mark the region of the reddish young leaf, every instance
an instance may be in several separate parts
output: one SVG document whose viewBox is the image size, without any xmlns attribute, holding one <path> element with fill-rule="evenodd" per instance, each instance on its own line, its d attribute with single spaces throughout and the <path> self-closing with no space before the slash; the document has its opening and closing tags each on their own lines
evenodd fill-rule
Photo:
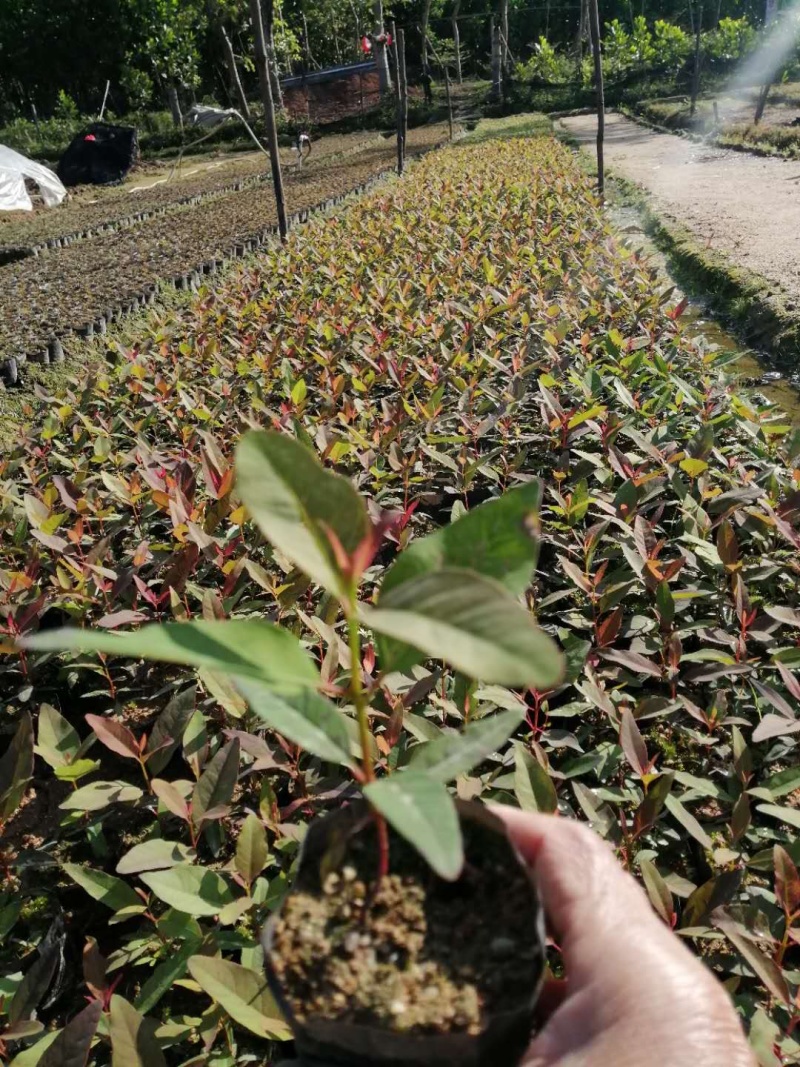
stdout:
<svg viewBox="0 0 800 1067">
<path fill-rule="evenodd" d="M 172 783 L 159 779 L 153 779 L 151 783 L 152 791 L 172 813 L 186 822 L 190 822 L 190 814 L 188 804 L 182 795 Z"/>
<path fill-rule="evenodd" d="M 737 539 L 733 527 L 730 522 L 726 519 L 720 525 L 717 532 L 717 549 L 719 556 L 726 568 L 732 569 L 737 566 L 739 558 L 739 552 Z"/>
<path fill-rule="evenodd" d="M 617 607 L 600 622 L 597 629 L 598 645 L 602 647 L 613 644 L 620 630 L 623 618 L 623 612 L 621 607 Z"/>
<path fill-rule="evenodd" d="M 95 937 L 88 937 L 84 946 L 82 958 L 84 980 L 90 992 L 101 1001 L 107 988 L 106 974 L 108 962 L 100 952 Z"/>
<path fill-rule="evenodd" d="M 641 776 L 648 773 L 650 765 L 647 748 L 630 709 L 626 707 L 622 711 L 620 719 L 620 744 L 631 767 Z"/>
<path fill-rule="evenodd" d="M 95 733 L 99 741 L 112 751 L 121 756 L 139 760 L 139 747 L 134 735 L 128 728 L 112 719 L 107 719 L 96 715 L 90 714 L 85 716 L 86 722 Z"/>
<path fill-rule="evenodd" d="M 666 799 L 670 792 L 674 779 L 674 773 L 668 772 L 661 775 L 649 784 L 646 795 L 634 815 L 634 836 L 638 836 L 653 825 L 663 809 Z"/>
<path fill-rule="evenodd" d="M 781 846 L 776 844 L 773 849 L 775 876 L 775 887 L 776 895 L 788 915 L 797 915 L 800 911 L 800 875 L 788 852 Z"/>
<path fill-rule="evenodd" d="M 672 895 L 667 885 L 653 862 L 643 858 L 640 862 L 640 868 L 647 893 L 653 907 L 668 926 L 674 926 L 675 915 Z"/>
</svg>

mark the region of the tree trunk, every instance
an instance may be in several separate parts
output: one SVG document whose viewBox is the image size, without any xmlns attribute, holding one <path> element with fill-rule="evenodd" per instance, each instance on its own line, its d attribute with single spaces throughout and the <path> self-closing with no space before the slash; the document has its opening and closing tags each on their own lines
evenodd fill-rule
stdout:
<svg viewBox="0 0 800 1067">
<path fill-rule="evenodd" d="M 771 75 L 768 71 L 766 74 L 766 81 L 759 91 L 754 118 L 754 124 L 759 124 L 763 116 L 772 82 L 777 73 Z M 777 14 L 777 4 L 776 0 L 766 0 L 765 7 L 765 17 L 764 26 L 766 31 L 774 22 Z"/>
<path fill-rule="evenodd" d="M 577 35 L 575 44 L 576 74 L 578 81 L 582 82 L 583 43 L 587 36 L 588 20 L 588 5 L 587 0 L 581 0 L 579 20 Z"/>
<path fill-rule="evenodd" d="M 594 76 L 597 100 L 597 155 L 598 189 L 601 195 L 604 191 L 604 93 L 598 0 L 589 0 L 589 21 L 594 67 Z"/>
<path fill-rule="evenodd" d="M 493 15 L 491 25 L 491 80 L 492 84 L 491 95 L 492 100 L 496 102 L 502 102 L 502 58 L 500 36 L 500 26 L 497 18 Z"/>
<path fill-rule="evenodd" d="M 274 43 L 274 0 L 264 0 L 262 8 L 262 20 L 270 81 L 274 107 L 279 111 L 283 111 L 283 101 Z"/>
<path fill-rule="evenodd" d="M 428 72 L 428 29 L 432 0 L 424 0 L 424 3 L 420 30 L 421 34 L 421 63 L 423 72 Z"/>
<path fill-rule="evenodd" d="M 231 41 L 224 26 L 220 24 L 219 31 L 223 47 L 223 53 L 230 86 L 231 95 L 238 109 L 244 118 L 249 120 L 250 116 L 249 107 L 237 66 L 234 52 Z"/>
<path fill-rule="evenodd" d="M 502 70 L 505 81 L 505 76 L 509 68 L 510 60 L 509 31 L 509 0 L 499 0 L 499 26 L 501 34 L 501 56 Z"/>
<path fill-rule="evenodd" d="M 249 0 L 250 10 L 253 27 L 255 47 L 255 61 L 264 110 L 264 118 L 274 186 L 279 232 L 282 240 L 285 240 L 288 231 L 278 144 L 271 85 L 261 9 L 259 0 Z"/>
<path fill-rule="evenodd" d="M 429 46 L 436 62 L 438 63 L 442 71 L 445 85 L 447 108 L 448 112 L 449 138 L 451 142 L 454 136 L 452 103 L 450 78 L 447 65 L 443 62 L 433 46 L 432 42 L 429 42 Z"/>
<path fill-rule="evenodd" d="M 167 87 L 167 98 L 169 107 L 174 125 L 183 129 L 183 119 L 178 92 L 177 87 L 170 83 Z"/>
<path fill-rule="evenodd" d="M 459 84 L 462 84 L 463 80 L 460 43 L 460 33 L 458 25 L 458 17 L 460 10 L 461 0 L 456 0 L 453 10 L 452 17 L 453 39 L 454 45 L 456 76 Z"/>
<path fill-rule="evenodd" d="M 384 38 L 385 33 L 384 26 L 383 5 L 382 0 L 373 0 L 373 17 L 374 21 L 373 32 L 373 48 L 378 72 L 380 92 L 382 96 L 391 91 L 392 87 L 387 50 Z"/>
<path fill-rule="evenodd" d="M 274 104 L 278 111 L 282 111 L 284 108 L 282 89 L 274 45 L 274 38 L 271 38 L 267 46 L 269 74 L 270 78 Z"/>
<path fill-rule="evenodd" d="M 694 60 L 692 80 L 690 111 L 691 116 L 695 116 L 697 99 L 699 93 L 700 83 L 701 49 L 701 44 L 702 22 L 703 12 L 702 3 L 698 3 L 695 24 L 695 41 Z"/>
</svg>

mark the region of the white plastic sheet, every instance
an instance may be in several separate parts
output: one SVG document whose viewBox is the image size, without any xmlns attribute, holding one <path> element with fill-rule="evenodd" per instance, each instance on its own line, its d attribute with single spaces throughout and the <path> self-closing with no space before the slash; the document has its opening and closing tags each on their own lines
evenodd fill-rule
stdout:
<svg viewBox="0 0 800 1067">
<path fill-rule="evenodd" d="M 189 125 L 207 128 L 214 128 L 222 124 L 232 117 L 240 117 L 235 109 L 222 109 L 207 105 L 195 104 L 187 111 L 186 116 Z"/>
<path fill-rule="evenodd" d="M 27 158 L 13 149 L 0 145 L 0 210 L 33 210 L 33 205 L 25 185 L 25 178 L 29 178 L 37 184 L 46 206 L 56 206 L 66 197 L 66 189 L 53 171 Z"/>
</svg>

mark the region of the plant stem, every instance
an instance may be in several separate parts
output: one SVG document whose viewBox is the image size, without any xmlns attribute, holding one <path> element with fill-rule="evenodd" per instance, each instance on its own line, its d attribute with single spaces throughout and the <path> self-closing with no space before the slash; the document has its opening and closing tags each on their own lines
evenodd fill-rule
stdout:
<svg viewBox="0 0 800 1067">
<path fill-rule="evenodd" d="M 362 755 L 363 778 L 366 784 L 375 780 L 374 766 L 371 755 L 371 743 L 372 739 L 368 713 L 368 700 L 364 688 L 361 673 L 361 639 L 358 620 L 355 588 L 351 593 L 349 608 L 347 616 L 349 647 L 351 658 L 350 682 L 353 701 L 356 709 Z M 379 855 L 376 888 L 388 873 L 389 861 L 389 849 L 388 828 L 385 820 L 378 812 L 373 810 L 378 840 Z"/>
<path fill-rule="evenodd" d="M 367 783 L 373 781 L 375 777 L 371 754 L 371 734 L 368 713 L 368 703 L 364 689 L 361 674 L 361 641 L 354 594 L 353 594 L 348 615 L 348 634 L 351 659 L 351 691 L 358 721 L 364 778 Z"/>
</svg>

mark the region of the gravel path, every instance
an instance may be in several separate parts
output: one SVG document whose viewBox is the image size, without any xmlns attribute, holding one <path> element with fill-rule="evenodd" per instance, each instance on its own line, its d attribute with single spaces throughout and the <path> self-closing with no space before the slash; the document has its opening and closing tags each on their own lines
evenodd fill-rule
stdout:
<svg viewBox="0 0 800 1067">
<path fill-rule="evenodd" d="M 790 295 L 800 297 L 800 163 L 708 147 L 679 136 L 653 131 L 611 112 L 606 117 L 605 155 L 607 167 L 644 188 L 651 196 L 660 216 L 686 226 L 707 246 L 724 254 L 731 263 L 753 270 Z M 561 119 L 562 124 L 572 137 L 593 148 L 596 134 L 596 117 L 589 115 Z"/>
</svg>

